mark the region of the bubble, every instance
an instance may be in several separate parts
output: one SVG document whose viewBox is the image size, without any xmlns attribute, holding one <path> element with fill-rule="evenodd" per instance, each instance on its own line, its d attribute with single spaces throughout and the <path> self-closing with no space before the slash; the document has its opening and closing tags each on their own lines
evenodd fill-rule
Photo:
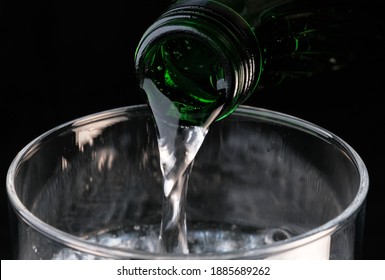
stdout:
<svg viewBox="0 0 385 280">
<path fill-rule="evenodd" d="M 293 235 L 288 231 L 288 230 L 280 228 L 276 228 L 278 229 L 273 229 L 266 234 L 265 238 L 265 242 L 266 244 L 270 244 L 288 239 Z"/>
<path fill-rule="evenodd" d="M 141 229 L 140 225 L 134 225 L 134 227 L 133 227 L 135 231 L 139 231 Z"/>
</svg>

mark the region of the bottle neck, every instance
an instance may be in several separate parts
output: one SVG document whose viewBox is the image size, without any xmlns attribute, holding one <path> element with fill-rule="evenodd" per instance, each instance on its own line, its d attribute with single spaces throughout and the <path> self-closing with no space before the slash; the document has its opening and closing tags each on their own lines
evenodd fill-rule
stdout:
<svg viewBox="0 0 385 280">
<path fill-rule="evenodd" d="M 173 103 L 174 110 L 164 108 L 170 117 L 177 116 L 183 121 L 194 123 L 201 123 L 215 111 L 217 119 L 221 119 L 229 114 L 252 93 L 258 82 L 262 70 L 261 51 L 257 41 L 252 31 L 245 21 L 236 13 L 225 5 L 211 1 L 182 1 L 170 7 L 144 34 L 137 48 L 135 58 L 135 66 L 141 85 L 150 101 L 162 103 L 166 99 Z M 159 98 L 163 100 L 155 100 Z"/>
</svg>

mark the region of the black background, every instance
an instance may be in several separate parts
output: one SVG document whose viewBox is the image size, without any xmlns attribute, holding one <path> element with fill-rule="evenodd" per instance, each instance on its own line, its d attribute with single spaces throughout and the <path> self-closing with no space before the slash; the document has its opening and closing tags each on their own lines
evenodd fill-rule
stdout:
<svg viewBox="0 0 385 280">
<path fill-rule="evenodd" d="M 1 133 L 1 203 L 1 259 L 12 259 L 5 181 L 7 169 L 19 150 L 36 137 L 55 126 L 82 116 L 108 109 L 134 104 L 144 103 L 144 99 L 133 88 L 137 87 L 133 69 L 133 57 L 136 45 L 147 26 L 153 21 L 163 8 L 165 1 L 148 0 L 144 1 L 110 1 L 103 3 L 94 0 L 88 4 L 72 3 L 68 1 L 29 1 L 21 4 L 14 1 L 0 1 L 0 51 Z M 245 104 L 280 111 L 302 118 L 319 125 L 336 134 L 350 144 L 362 157 L 369 171 L 370 187 L 367 203 L 363 259 L 383 259 L 385 214 L 383 189 L 385 185 L 384 172 L 380 159 L 384 159 L 384 107 L 383 94 L 385 90 L 385 26 L 379 0 L 358 1 L 357 38 L 351 43 L 356 53 L 355 62 L 347 69 L 283 85 L 274 89 L 260 91 L 252 96 Z"/>
</svg>

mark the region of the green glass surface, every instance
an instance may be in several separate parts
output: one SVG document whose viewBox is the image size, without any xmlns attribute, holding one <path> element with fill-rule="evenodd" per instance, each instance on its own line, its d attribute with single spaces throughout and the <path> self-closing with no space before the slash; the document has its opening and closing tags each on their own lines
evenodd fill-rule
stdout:
<svg viewBox="0 0 385 280">
<path fill-rule="evenodd" d="M 154 100 L 158 99 L 158 103 L 165 103 L 167 99 L 175 106 L 165 106 L 165 108 L 160 104 L 155 109 L 164 111 L 157 113 L 162 113 L 170 117 L 178 117 L 181 122 L 189 124 L 199 125 L 206 121 L 211 113 L 225 102 L 224 97 L 226 86 L 226 78 L 220 56 L 203 42 L 191 36 L 177 36 L 158 45 L 148 54 L 146 67 L 144 78 L 146 83 L 152 83 L 151 90 L 145 90 L 148 98 Z"/>
</svg>

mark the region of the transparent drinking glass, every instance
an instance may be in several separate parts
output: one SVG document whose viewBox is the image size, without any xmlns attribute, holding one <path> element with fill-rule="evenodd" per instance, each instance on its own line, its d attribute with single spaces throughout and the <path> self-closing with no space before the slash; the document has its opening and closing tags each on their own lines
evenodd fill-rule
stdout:
<svg viewBox="0 0 385 280">
<path fill-rule="evenodd" d="M 231 116 L 213 124 L 195 160 L 189 182 L 187 197 L 187 228 L 190 254 L 159 253 L 156 248 L 162 207 L 162 175 L 160 169 L 155 125 L 149 109 L 145 104 L 112 109 L 77 119 L 54 128 L 34 140 L 19 152 L 10 166 L 7 177 L 7 189 L 10 203 L 13 209 L 14 246 L 17 259 L 354 259 L 359 255 L 362 242 L 365 203 L 369 184 L 368 174 L 363 161 L 350 145 L 334 134 L 316 125 L 295 117 L 273 111 L 241 105 Z"/>
</svg>

